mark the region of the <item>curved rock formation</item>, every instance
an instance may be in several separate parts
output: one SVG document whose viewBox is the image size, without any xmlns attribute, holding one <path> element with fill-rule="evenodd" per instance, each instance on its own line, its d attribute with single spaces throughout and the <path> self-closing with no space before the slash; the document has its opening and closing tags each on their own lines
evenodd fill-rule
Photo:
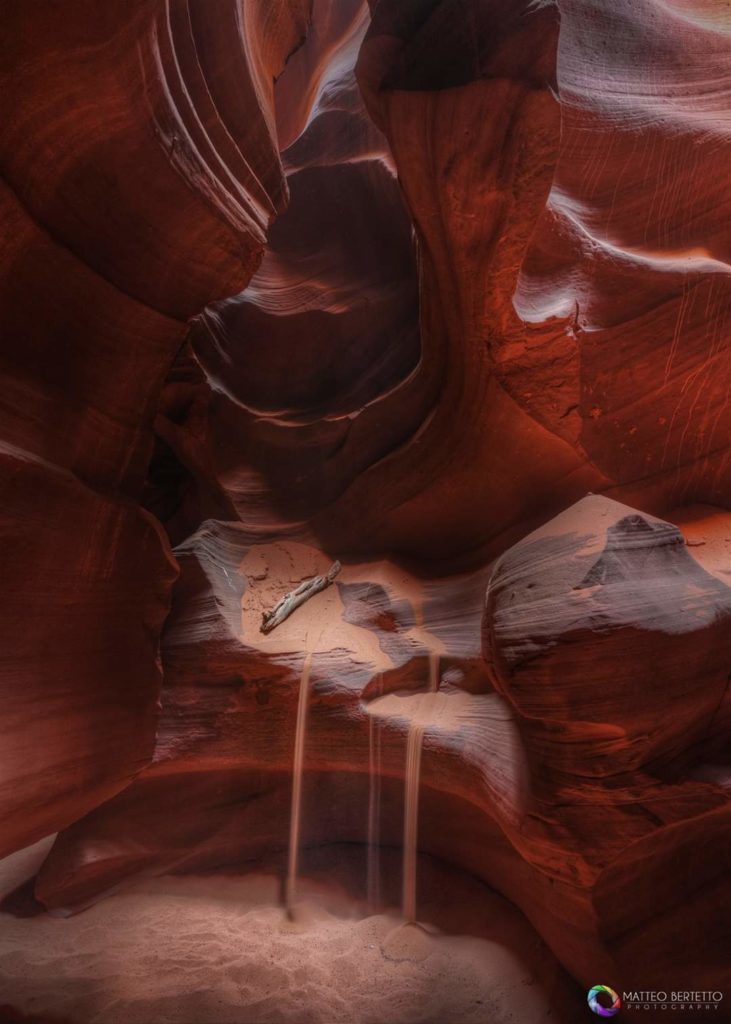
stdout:
<svg viewBox="0 0 731 1024">
<path fill-rule="evenodd" d="M 390 552 L 452 566 L 477 564 L 588 491 L 605 492 L 657 514 L 691 501 L 724 502 L 728 456 L 727 264 L 716 225 L 726 202 L 722 174 L 711 197 L 696 186 L 726 138 L 721 117 L 725 81 L 709 100 L 702 84 L 709 59 L 722 64 L 729 37 L 705 19 L 688 24 L 683 13 L 657 3 L 649 13 L 596 0 L 568 0 L 560 4 L 379 2 L 368 27 L 364 3 L 322 3 L 313 6 L 313 30 L 277 82 L 275 98 L 283 160 L 292 190 L 292 208 L 274 227 L 270 247 L 248 290 L 207 310 L 192 333 L 193 353 L 202 367 L 190 416 L 161 419 L 158 432 L 195 478 L 195 493 L 172 529 L 180 540 L 211 514 L 285 533 L 306 523 L 326 548 L 353 554 Z M 415 271 L 409 234 L 389 168 L 393 167 L 413 220 L 418 251 L 420 342 L 414 333 Z M 648 78 L 635 52 L 640 39 L 651 43 L 653 75 Z M 367 112 L 389 141 L 390 153 L 354 93 L 355 58 Z M 676 79 L 681 61 L 691 61 L 681 89 Z M 341 212 L 352 207 L 362 212 L 346 227 Z M 610 84 L 597 99 L 596 73 Z M 673 168 L 672 201 L 664 183 Z"/>
<path fill-rule="evenodd" d="M 368 494 L 376 493 L 381 517 L 376 536 L 387 546 L 443 554 L 486 543 L 536 510 L 537 494 L 548 506 L 559 480 L 564 501 L 602 483 L 600 475 L 586 466 L 585 455 L 554 435 L 514 399 L 495 371 L 502 349 L 509 341 L 515 349 L 522 334 L 511 300 L 532 230 L 548 196 L 558 151 L 560 111 L 554 92 L 558 19 L 554 7 L 516 3 L 507 12 L 501 4 L 432 5 L 380 3 L 359 58 L 359 78 L 369 111 L 388 137 L 420 240 L 423 346 L 430 359 L 443 359 L 443 380 L 434 410 L 410 443 L 377 466 L 352 489 L 339 513 L 340 522 L 350 525 Z M 406 461 L 416 462 L 416 469 L 405 472 Z M 511 471 L 517 461 L 522 466 L 519 476 Z"/>
<path fill-rule="evenodd" d="M 202 330 L 193 334 L 195 353 L 213 384 L 250 412 L 295 423 L 329 416 L 336 419 L 355 412 L 401 382 L 414 369 L 419 357 L 417 292 L 409 223 L 394 178 L 378 159 L 318 168 L 306 168 L 288 176 L 291 198 L 287 213 L 273 225 L 263 263 L 242 296 L 203 313 Z M 377 215 L 373 208 L 373 195 L 378 195 Z"/>
<path fill-rule="evenodd" d="M 561 30 L 558 54 L 558 83 L 562 106 L 561 144 L 552 188 L 522 272 L 515 303 L 519 313 L 540 336 L 549 329 L 563 333 L 566 351 L 573 351 L 574 407 L 569 419 L 589 459 L 614 482 L 611 490 L 643 508 L 666 511 L 676 504 L 698 501 L 726 504 L 729 488 L 729 333 L 730 299 L 728 242 L 720 230 L 731 200 L 727 177 L 720 169 L 731 141 L 726 114 L 731 84 L 727 69 L 731 39 L 720 23 L 702 17 L 688 21 L 684 4 L 561 0 Z"/>
<path fill-rule="evenodd" d="M 165 376 L 187 332 L 186 320 L 209 302 L 244 287 L 259 262 L 270 219 L 285 206 L 287 192 L 277 149 L 272 108 L 273 79 L 306 30 L 309 3 L 217 3 L 215 20 L 206 2 L 153 0 L 130 3 L 28 4 L 21 0 L 5 5 L 2 30 L 4 115 L 0 132 L 4 234 L 0 304 L 5 334 L 0 361 L 0 439 L 2 453 L 1 559 L 14 590 L 0 616 L 8 667 L 2 688 L 4 772 L 2 781 L 3 853 L 64 826 L 125 785 L 149 760 L 154 742 L 159 684 L 158 640 L 174 575 L 165 533 L 133 501 L 142 491 L 152 450 L 152 425 Z"/>
<path fill-rule="evenodd" d="M 311 652 L 313 680 L 305 747 L 306 843 L 366 840 L 368 784 L 384 782 L 380 841 L 399 845 L 406 731 L 415 714 L 424 724 L 420 847 L 467 868 L 516 901 L 571 973 L 587 984 L 601 973 L 626 985 L 660 984 L 668 963 L 678 964 L 688 939 L 677 915 L 694 929 L 694 954 L 678 975 L 718 986 L 718 952 L 712 931 L 700 934 L 718 892 L 731 804 L 723 787 L 689 777 L 728 686 L 731 587 L 693 560 L 677 528 L 599 496 L 587 498 L 503 554 L 489 578 L 484 638 L 491 680 L 475 671 L 480 604 L 487 577 L 455 578 L 424 586 L 389 564 L 345 568 L 333 587 L 309 601 L 267 637 L 260 633 L 261 613 L 299 578 L 328 568 L 325 557 L 300 544 L 252 544 L 241 527 L 210 523 L 176 553 L 184 570 L 165 640 L 164 718 L 153 765 L 126 791 L 62 835 L 41 872 L 36 891 L 49 906 L 66 907 L 95 897 L 135 870 L 185 870 L 226 866 L 286 846 L 291 763 L 302 652 Z M 427 694 L 427 652 L 437 658 L 439 693 Z M 667 879 L 646 902 L 638 894 L 656 869 Z M 446 603 L 461 592 L 470 610 L 444 616 Z M 701 847 L 709 852 L 701 872 L 692 865 Z M 378 731 L 378 757 L 374 766 L 373 723 Z"/>
<path fill-rule="evenodd" d="M 354 65 L 368 19 L 364 1 L 333 5 L 327 0 L 314 4 L 313 28 L 276 83 L 275 96 L 278 126 L 291 200 L 288 210 L 272 227 L 266 255 L 246 291 L 208 307 L 195 323 L 190 338 L 194 363 L 201 368 L 187 412 L 163 413 L 156 426 L 160 436 L 195 479 L 195 495 L 189 493 L 172 531 L 180 540 L 208 516 L 238 518 L 248 526 L 287 533 L 337 500 L 359 474 L 414 432 L 428 413 L 438 382 L 438 367 L 420 360 L 417 277 L 411 225 L 392 168 L 386 142 L 367 116 L 355 82 Z"/>
<path fill-rule="evenodd" d="M 676 527 L 597 496 L 585 499 L 519 543 L 499 559 L 491 576 L 485 622 L 485 651 L 496 687 L 518 714 L 533 780 L 534 812 L 548 845 L 558 842 L 562 856 L 549 868 L 555 882 L 571 887 L 580 899 L 582 919 L 596 919 L 598 940 L 614 962 L 614 975 L 627 987 L 662 985 L 668 964 L 679 965 L 692 948 L 692 961 L 684 966 L 685 977 L 717 982 L 723 971 L 710 918 L 721 891 L 722 866 L 731 805 L 723 788 L 688 779 L 708 739 L 710 748 L 729 683 L 731 591 L 727 582 L 698 565 Z M 592 975 L 588 964 L 581 973 L 588 985 Z"/>
<path fill-rule="evenodd" d="M 86 487 L 71 474 L 2 443 L 0 502 L 5 581 L 8 587 L 0 628 L 3 657 L 3 765 L 0 800 L 3 822 L 0 856 L 19 849 L 71 822 L 124 787 L 152 757 L 157 729 L 157 706 L 161 681 L 158 640 L 176 570 L 156 521 L 130 503 L 108 500 Z"/>
<path fill-rule="evenodd" d="M 23 2 L 10 3 L 3 28 L 9 58 L 3 84 L 10 116 L 4 119 L 0 147 L 11 243 L 4 253 L 4 321 L 10 334 L 21 334 L 25 343 L 4 349 L 3 435 L 7 441 L 63 465 L 95 483 L 140 487 L 151 443 L 149 428 L 162 380 L 185 333 L 185 321 L 213 299 L 228 295 L 246 285 L 261 256 L 267 225 L 287 194 L 272 127 L 272 80 L 306 29 L 307 3 L 285 5 L 247 4 L 243 15 L 235 0 L 219 3 L 216 20 L 205 17 L 206 3 L 149 1 L 114 5 L 101 12 L 89 1 L 76 6 L 73 16 L 54 3 L 40 11 Z M 27 409 L 33 402 L 55 429 L 44 437 Z M 48 358 L 57 345 L 64 345 L 65 360 Z M 49 292 L 43 312 L 37 309 L 39 292 Z M 233 142 L 244 121 L 248 131 Z"/>
</svg>

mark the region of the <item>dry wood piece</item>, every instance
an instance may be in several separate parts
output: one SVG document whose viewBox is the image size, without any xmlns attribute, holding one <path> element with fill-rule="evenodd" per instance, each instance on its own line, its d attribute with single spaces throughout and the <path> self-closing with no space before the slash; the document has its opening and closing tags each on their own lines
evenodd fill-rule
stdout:
<svg viewBox="0 0 731 1024">
<path fill-rule="evenodd" d="M 300 583 L 296 589 L 286 594 L 272 610 L 263 614 L 261 632 L 267 634 L 289 617 L 297 608 L 316 594 L 329 587 L 342 568 L 340 561 L 335 561 L 326 574 L 309 578 Z"/>
</svg>

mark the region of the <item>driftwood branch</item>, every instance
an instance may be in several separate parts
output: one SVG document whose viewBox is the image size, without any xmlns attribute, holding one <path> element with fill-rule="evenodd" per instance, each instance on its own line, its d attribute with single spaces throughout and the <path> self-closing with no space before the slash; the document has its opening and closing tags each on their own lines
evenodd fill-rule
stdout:
<svg viewBox="0 0 731 1024">
<path fill-rule="evenodd" d="M 300 583 L 296 589 L 286 594 L 272 610 L 263 614 L 262 619 L 261 632 L 267 634 L 284 621 L 300 606 L 316 594 L 329 587 L 342 568 L 339 561 L 335 561 L 326 574 L 309 578 Z"/>
</svg>

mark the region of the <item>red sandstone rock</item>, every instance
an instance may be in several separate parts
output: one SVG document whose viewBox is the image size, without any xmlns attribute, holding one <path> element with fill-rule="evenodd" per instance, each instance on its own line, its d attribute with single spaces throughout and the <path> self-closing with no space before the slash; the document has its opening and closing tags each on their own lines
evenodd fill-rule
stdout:
<svg viewBox="0 0 731 1024">
<path fill-rule="evenodd" d="M 577 440 L 595 466 L 613 481 L 612 495 L 652 512 L 695 501 L 726 504 L 729 491 L 730 361 L 728 350 L 731 296 L 728 280 L 728 240 L 721 231 L 731 200 L 725 156 L 730 143 L 725 118 L 731 81 L 727 72 L 731 42 L 718 21 L 703 16 L 703 4 L 689 18 L 687 5 L 663 2 L 642 6 L 626 1 L 560 0 L 561 28 L 557 64 L 562 113 L 561 143 L 552 187 L 523 268 L 514 305 L 536 338 L 564 336 L 564 351 L 573 351 L 573 392 L 569 417 Z M 528 377 L 521 384 L 519 367 L 512 367 L 511 386 L 524 392 L 519 400 L 530 409 L 537 397 Z M 563 408 L 542 412 L 551 429 L 559 431 Z M 567 372 L 556 364 L 549 393 Z M 520 362 L 535 358 L 534 350 L 517 354 Z"/>
<path fill-rule="evenodd" d="M 591 774 L 597 778 L 646 767 L 655 772 L 676 770 L 685 750 L 706 732 L 728 685 L 731 645 L 726 618 L 731 611 L 729 586 L 700 567 L 689 552 L 679 529 L 598 496 L 590 496 L 516 545 L 497 561 L 490 584 L 487 614 L 486 648 L 498 687 L 530 724 L 536 759 L 544 772 Z M 599 677 L 600 665 L 605 665 L 606 677 Z"/>
<path fill-rule="evenodd" d="M 154 749 L 161 678 L 158 639 L 176 569 L 156 521 L 134 506 L 100 497 L 69 474 L 9 445 L 1 445 L 0 515 L 6 595 L 0 627 L 3 656 L 2 734 L 3 768 L 0 803 L 3 825 L 0 855 L 8 854 L 64 826 L 124 787 L 151 758 Z"/>
<path fill-rule="evenodd" d="M 449 354 L 434 411 L 411 440 L 359 477 L 330 513 L 324 512 L 316 524 L 331 545 L 390 547 L 430 556 L 474 544 L 500 551 L 517 522 L 527 524 L 569 503 L 586 489 L 605 490 L 653 512 L 695 499 L 722 502 L 727 491 L 729 417 L 725 254 L 716 227 L 729 195 L 725 176 L 714 173 L 713 199 L 698 184 L 724 140 L 720 114 L 728 89 L 724 77 L 711 98 L 704 86 L 710 52 L 720 67 L 727 58 L 728 37 L 701 17 L 691 27 L 675 8 L 647 14 L 630 4 L 568 2 L 560 4 L 560 25 L 550 5 L 436 4 L 425 17 L 419 5 L 381 0 L 360 54 L 359 76 L 369 111 L 387 136 L 419 237 L 422 269 L 422 341 L 426 362 L 437 362 L 447 345 Z M 687 69 L 688 85 L 678 86 L 679 67 Z M 652 75 L 643 34 L 651 40 Z"/>
<path fill-rule="evenodd" d="M 313 28 L 276 83 L 275 96 L 278 127 L 291 196 L 290 208 L 273 225 L 263 262 L 245 292 L 208 307 L 195 324 L 189 341 L 208 386 L 199 387 L 192 415 L 168 417 L 163 407 L 157 432 L 195 479 L 198 506 L 191 496 L 174 528 L 178 540 L 209 516 L 221 517 L 220 496 L 246 526 L 289 532 L 334 502 L 362 471 L 409 437 L 428 415 L 438 384 L 439 366 L 420 362 L 417 274 L 411 224 L 396 180 L 385 140 L 367 116 L 353 70 L 367 22 L 365 3 L 318 3 L 313 6 Z"/>
<path fill-rule="evenodd" d="M 304 650 L 313 649 L 313 683 L 305 751 L 305 843 L 366 840 L 369 765 L 384 781 L 381 842 L 400 844 L 405 728 L 429 676 L 422 644 L 438 655 L 442 710 L 427 726 L 423 757 L 420 847 L 474 872 L 519 905 L 572 974 L 588 984 L 597 974 L 640 985 L 639 950 L 645 982 L 661 983 L 665 966 L 687 953 L 686 938 L 673 923 L 678 891 L 697 947 L 678 975 L 719 985 L 714 933 L 699 934 L 711 902 L 717 899 L 729 800 L 722 786 L 690 778 L 727 683 L 730 588 L 695 562 L 675 527 L 599 496 L 592 495 L 505 553 L 492 570 L 485 621 L 487 652 L 495 691 L 484 677 L 474 686 L 483 575 L 420 584 L 387 564 L 345 567 L 341 578 L 266 637 L 259 633 L 260 614 L 305 573 L 321 572 L 328 559 L 307 547 L 291 543 L 253 544 L 243 528 L 210 523 L 176 553 L 184 570 L 165 640 L 166 689 L 155 762 L 130 788 L 61 835 L 39 877 L 37 892 L 52 907 L 83 903 L 137 870 L 191 870 L 236 864 L 286 846 L 291 762 L 299 675 Z M 691 866 L 701 847 L 712 852 L 701 873 Z M 374 767 L 369 707 L 381 742 Z M 639 896 L 658 870 L 668 880 Z"/>
<path fill-rule="evenodd" d="M 722 63 L 729 40 L 712 23 L 664 8 L 654 20 L 631 5 L 569 0 L 559 5 L 439 2 L 425 12 L 417 2 L 381 0 L 360 49 L 358 76 L 368 113 L 389 140 L 390 153 L 354 95 L 353 60 L 366 25 L 363 3 L 323 3 L 313 5 L 314 28 L 277 82 L 275 96 L 280 142 L 293 196 L 292 207 L 273 228 L 271 245 L 248 291 L 208 309 L 191 337 L 209 385 L 201 384 L 202 420 L 160 423 L 160 432 L 196 480 L 197 497 L 186 509 L 188 531 L 224 501 L 245 524 L 285 532 L 306 522 L 329 550 L 372 555 L 388 550 L 422 560 L 475 565 L 592 488 L 657 514 L 688 500 L 722 502 L 727 487 L 729 415 L 724 244 L 716 228 L 726 200 L 724 175 L 715 175 L 711 200 L 697 187 L 720 145 L 722 89 L 711 100 L 702 89 L 707 48 Z M 394 167 L 415 227 L 419 254 L 421 359 L 416 363 L 411 249 L 388 168 Z M 676 97 L 678 67 L 688 60 L 687 81 L 698 112 Z M 653 75 L 635 53 L 644 32 L 652 42 Z M 663 191 L 665 168 L 674 168 L 672 205 Z M 188 434 L 203 440 L 204 457 L 191 457 Z M 341 212 L 353 206 L 360 214 L 346 228 Z"/>
<path fill-rule="evenodd" d="M 541 857 L 541 839 L 563 847 L 562 863 L 552 863 L 549 873 L 583 890 L 581 915 L 596 915 L 598 943 L 614 959 L 614 975 L 633 988 L 651 979 L 659 986 L 669 966 L 716 986 L 723 971 L 710 909 L 723 895 L 721 877 L 731 804 L 723 787 L 688 779 L 706 740 L 713 738 L 729 681 L 731 590 L 716 571 L 711 574 L 693 558 L 678 528 L 598 496 L 590 496 L 517 544 L 497 561 L 489 583 L 485 622 L 485 650 L 495 685 L 516 711 L 531 768 L 536 826 L 528 858 Z M 589 984 L 591 973 L 585 969 L 577 973 Z"/>
<path fill-rule="evenodd" d="M 22 0 L 9 4 L 3 24 L 6 58 L 2 83 L 8 112 L 0 131 L 0 159 L 7 188 L 2 198 L 10 243 L 3 253 L 2 319 L 12 343 L 4 346 L 0 437 L 75 471 L 93 483 L 140 490 L 151 448 L 150 428 L 160 387 L 185 333 L 185 320 L 214 298 L 222 298 L 245 286 L 259 260 L 270 219 L 283 204 L 286 191 L 271 126 L 272 80 L 306 29 L 307 5 L 250 3 L 241 22 L 234 0 L 217 3 L 215 20 L 207 3 L 154 0 L 100 6 L 85 0 L 70 13 L 59 4 L 29 5 Z M 236 144 L 231 134 L 244 121 L 248 128 Z M 53 431 L 40 429 L 37 419 L 54 423 Z M 37 417 L 27 414 L 35 402 Z"/>
<path fill-rule="evenodd" d="M 0 555 L 11 587 L 0 618 L 7 664 L 1 696 L 5 772 L 2 783 L 3 853 L 63 827 L 124 786 L 148 762 L 154 745 L 160 677 L 157 644 L 174 574 L 164 532 L 128 498 L 140 496 L 152 451 L 152 426 L 165 378 L 187 332 L 186 320 L 209 302 L 243 288 L 259 262 L 269 222 L 286 203 L 287 192 L 275 140 L 272 82 L 307 30 L 309 3 L 222 0 L 213 7 L 204 0 L 57 4 L 12 0 L 4 9 L 2 31 L 4 116 L 0 125 L 1 205 L 6 239 L 0 258 L 0 308 L 5 336 L 0 361 L 0 439 L 3 455 Z"/>
</svg>

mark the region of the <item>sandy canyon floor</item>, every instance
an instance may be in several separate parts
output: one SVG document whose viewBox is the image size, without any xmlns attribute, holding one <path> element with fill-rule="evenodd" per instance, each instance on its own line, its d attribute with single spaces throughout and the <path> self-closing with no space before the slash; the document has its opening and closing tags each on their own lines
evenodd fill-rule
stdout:
<svg viewBox="0 0 731 1024">
<path fill-rule="evenodd" d="M 533 1024 L 571 1024 L 586 1014 L 582 999 L 528 923 L 509 903 L 469 877 L 453 874 L 431 860 L 422 862 L 421 875 L 428 878 L 428 891 L 442 894 L 419 908 L 424 924 L 404 926 L 396 910 L 372 914 L 350 894 L 354 865 L 340 849 L 326 868 L 301 881 L 296 919 L 289 921 L 280 904 L 281 877 L 261 871 L 240 876 L 164 877 L 134 881 L 82 913 L 66 918 L 41 914 L 27 919 L 0 913 L 0 1003 L 29 1015 L 48 1016 L 75 1024 L 323 1024 Z M 41 844 L 3 862 L 2 892 L 24 880 L 39 857 Z M 393 856 L 396 876 L 399 857 Z"/>
</svg>

